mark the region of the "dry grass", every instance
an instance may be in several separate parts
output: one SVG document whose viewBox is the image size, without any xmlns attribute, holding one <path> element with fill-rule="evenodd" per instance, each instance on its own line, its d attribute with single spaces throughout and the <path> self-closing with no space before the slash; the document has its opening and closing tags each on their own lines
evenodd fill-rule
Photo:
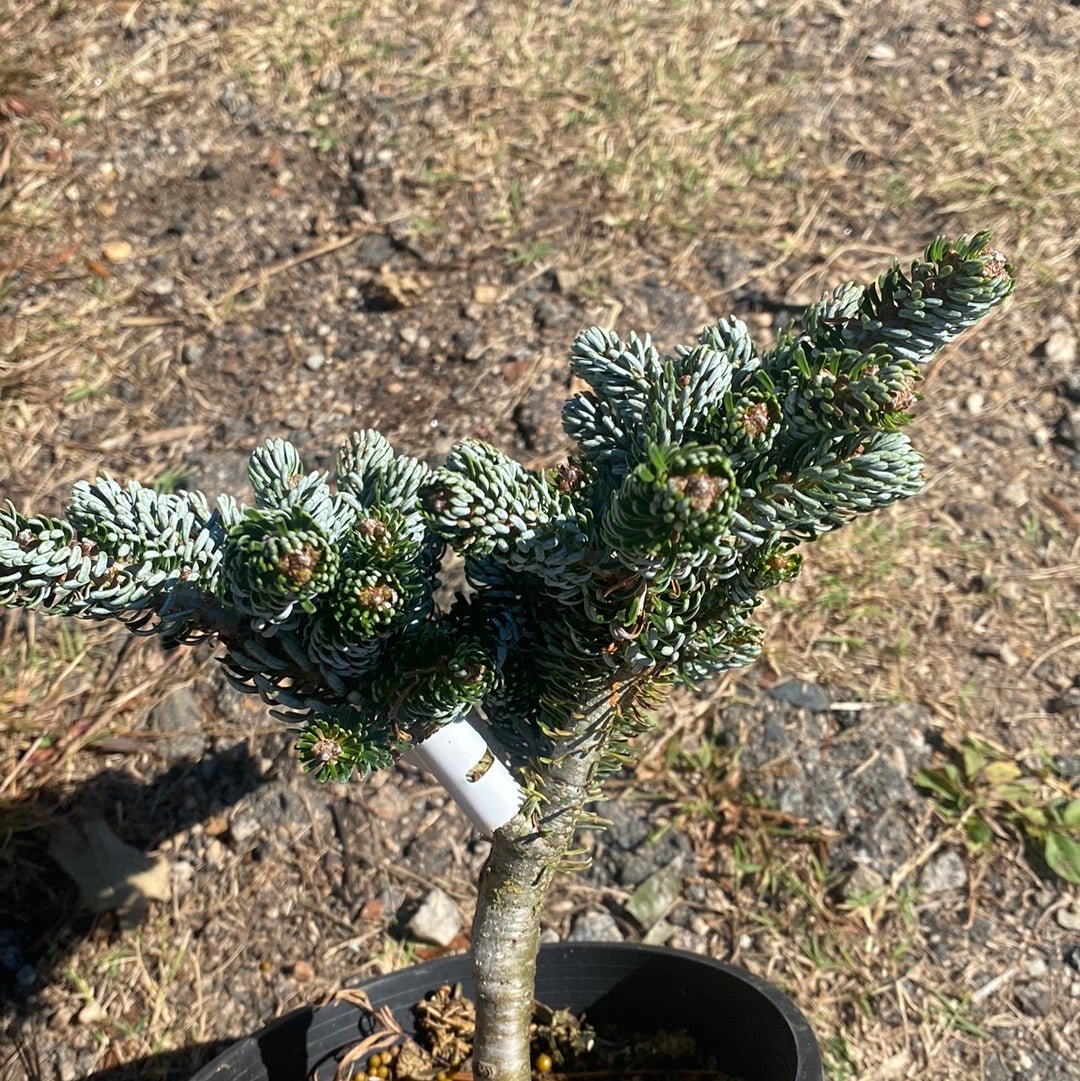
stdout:
<svg viewBox="0 0 1080 1081">
<path fill-rule="evenodd" d="M 816 545 L 803 578 L 766 610 L 770 646 L 758 676 L 805 675 L 874 702 L 920 702 L 947 734 L 990 733 L 1022 761 L 1075 752 L 1075 719 L 1046 705 L 1076 674 L 1080 569 L 1076 467 L 1053 437 L 1064 373 L 1047 367 L 1039 351 L 1054 315 L 1080 327 L 1075 221 L 1080 220 L 1079 10 L 1067 3 L 996 5 L 986 27 L 969 4 L 588 2 L 558 8 L 546 3 L 241 2 L 10 0 L 0 11 L 0 37 L 22 43 L 17 61 L 0 61 L 0 486 L 18 504 L 55 512 L 73 481 L 99 471 L 169 479 L 207 451 L 238 450 L 254 428 L 267 433 L 310 392 L 294 373 L 322 319 L 341 317 L 333 333 L 368 333 L 343 317 L 355 241 L 381 233 L 415 255 L 423 299 L 401 317 L 453 330 L 476 282 L 496 282 L 501 297 L 489 324 L 498 349 L 535 352 L 525 388 L 505 388 L 495 347 L 473 370 L 447 362 L 430 373 L 446 431 L 478 421 L 477 397 L 495 388 L 492 411 L 505 419 L 534 390 L 551 387 L 551 416 L 564 389 L 559 344 L 537 337 L 527 290 L 552 268 L 573 272 L 580 317 L 629 327 L 652 315 L 638 288 L 651 277 L 701 299 L 718 315 L 744 304 L 798 306 L 839 280 L 874 274 L 893 253 L 911 257 L 933 234 L 989 227 L 1021 268 L 1021 287 L 1006 311 L 932 370 L 914 437 L 927 452 L 930 483 L 923 497 Z M 956 1077 L 1014 1038 L 1051 1050 L 1068 991 L 1049 1020 L 991 1011 L 993 972 L 940 960 L 929 939 L 940 915 L 916 891 L 918 867 L 956 837 L 930 828 L 906 875 L 865 903 L 839 903 L 807 837 L 767 839 L 754 874 L 731 873 L 709 948 L 728 955 L 751 932 L 749 963 L 795 989 L 824 1037 L 833 1077 Z M 234 1031 L 205 999 L 237 965 L 258 1009 L 280 1009 L 311 989 L 271 990 L 270 976 L 242 968 L 253 896 L 327 884 L 303 854 L 255 872 L 227 854 L 219 892 L 201 901 L 189 894 L 136 935 L 74 945 L 9 1073 L 47 1076 L 53 1039 L 43 1022 L 98 1002 L 109 1020 L 83 1026 L 95 1069 Z M 132 750 L 103 757 L 100 742 L 135 739 L 148 706 L 193 674 L 183 666 L 156 676 L 156 655 L 110 631 L 7 615 L 0 624 L 0 789 L 7 798 L 72 789 L 106 765 L 150 776 L 152 763 Z M 981 884 L 988 875 L 1010 882 L 1007 896 L 1044 922 L 1069 894 L 1032 876 L 1018 846 L 972 866 L 971 911 L 995 920 L 1002 970 L 1019 980 L 1036 933 Z M 359 372 L 364 409 L 334 417 L 345 428 L 385 419 L 411 450 L 423 449 L 428 423 Z M 391 945 L 384 923 L 363 927 L 362 956 L 351 950 L 347 919 L 331 920 L 335 974 Z M 310 404 L 328 415 L 356 390 L 331 371 Z M 692 814 L 684 826 L 709 853 L 723 839 Z M 761 925 L 745 915 L 767 891 L 783 898 Z M 209 161 L 222 170 L 227 191 L 192 180 Z M 214 364 L 185 364 L 185 347 L 210 345 Z M 131 258 L 110 262 L 103 246 L 116 239 L 132 244 Z M 190 932 L 201 920 L 223 928 L 209 947 Z M 701 737 L 710 717 L 695 708 L 685 735 Z M 568 912 L 577 896 L 568 882 L 555 911 Z M 357 170 L 365 181 L 363 199 L 349 193 Z M 374 341 L 388 324 L 368 316 Z"/>
</svg>

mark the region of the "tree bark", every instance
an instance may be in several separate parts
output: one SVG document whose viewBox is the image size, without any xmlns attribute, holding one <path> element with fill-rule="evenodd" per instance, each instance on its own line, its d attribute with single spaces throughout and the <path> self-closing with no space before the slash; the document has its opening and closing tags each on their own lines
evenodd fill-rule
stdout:
<svg viewBox="0 0 1080 1081">
<path fill-rule="evenodd" d="M 547 889 L 569 850 L 585 803 L 592 797 L 600 759 L 611 728 L 612 710 L 609 688 L 584 694 L 568 719 L 569 738 L 560 738 L 560 755 L 545 770 L 542 807 L 533 818 L 521 813 L 494 834 L 492 850 L 481 873 L 472 937 L 472 959 L 476 990 L 476 1031 L 473 1055 L 474 1077 L 488 1081 L 530 1081 L 529 1039 L 541 916 Z"/>
</svg>

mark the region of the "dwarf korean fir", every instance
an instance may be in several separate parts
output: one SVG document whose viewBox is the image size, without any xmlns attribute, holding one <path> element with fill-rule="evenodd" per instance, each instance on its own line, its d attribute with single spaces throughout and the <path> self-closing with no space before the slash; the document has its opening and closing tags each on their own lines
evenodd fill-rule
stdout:
<svg viewBox="0 0 1080 1081">
<path fill-rule="evenodd" d="M 705 328 L 694 343 L 662 357 L 646 337 L 589 328 L 570 346 L 570 370 L 591 388 L 566 402 L 561 419 L 573 446 L 564 465 L 534 472 L 478 439 L 464 440 L 437 469 L 397 452 L 376 431 L 357 432 L 339 452 L 334 479 L 306 469 L 292 444 L 271 439 L 250 457 L 253 505 L 105 479 L 77 484 L 64 519 L 0 509 L 0 603 L 62 615 L 121 620 L 138 633 L 157 633 L 169 647 L 213 638 L 234 686 L 261 695 L 295 729 L 298 760 L 321 780 L 345 781 L 384 767 L 452 721 L 479 710 L 521 791 L 520 807 L 495 833 L 481 878 L 472 938 L 477 994 L 474 1076 L 519 1081 L 530 1076 L 527 1039 L 543 895 L 557 869 L 575 865 L 574 836 L 607 773 L 629 759 L 653 707 L 673 684 L 696 684 L 755 659 L 761 634 L 752 619 L 765 591 L 799 573 L 799 544 L 919 491 L 922 460 L 904 433 L 926 361 L 1011 293 L 1013 270 L 982 234 L 935 242 L 906 270 L 897 264 L 868 286 L 845 285 L 824 299 L 765 351 L 757 350 L 744 323 L 732 317 Z M 433 601 L 447 547 L 463 558 L 468 586 L 445 611 Z"/>
</svg>

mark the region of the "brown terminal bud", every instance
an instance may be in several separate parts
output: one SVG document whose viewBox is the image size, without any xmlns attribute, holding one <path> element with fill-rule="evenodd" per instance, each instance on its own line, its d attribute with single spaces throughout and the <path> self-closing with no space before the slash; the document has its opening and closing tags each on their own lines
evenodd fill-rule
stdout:
<svg viewBox="0 0 1080 1081">
<path fill-rule="evenodd" d="M 311 546 L 306 545 L 286 555 L 276 563 L 276 569 L 281 574 L 291 583 L 297 587 L 305 585 L 311 581 L 322 555 L 320 550 Z"/>
<path fill-rule="evenodd" d="M 425 501 L 429 509 L 436 514 L 442 514 L 446 512 L 450 505 L 450 492 L 444 487 L 438 487 L 429 490 L 425 496 Z"/>
<path fill-rule="evenodd" d="M 990 278 L 994 278 L 1007 275 L 1008 271 L 1008 264 L 1004 254 L 996 250 L 990 249 L 982 253 L 987 260 L 981 271 L 983 277 Z"/>
<path fill-rule="evenodd" d="M 393 607 L 398 598 L 396 590 L 390 585 L 383 583 L 364 586 L 357 590 L 355 595 L 357 603 L 363 608 L 374 611 L 384 611 Z"/>
<path fill-rule="evenodd" d="M 705 472 L 696 472 L 685 476 L 674 478 L 672 482 L 673 486 L 687 497 L 694 509 L 699 512 L 706 512 L 721 498 L 728 488 L 728 481 L 722 477 L 715 477 Z"/>
<path fill-rule="evenodd" d="M 914 406 L 918 400 L 917 395 L 906 386 L 897 390 L 892 396 L 891 402 L 893 410 L 897 412 L 904 412 Z"/>
<path fill-rule="evenodd" d="M 342 750 L 341 745 L 336 741 L 325 737 L 317 740 L 311 747 L 311 753 L 313 757 L 325 763 L 334 762 L 341 756 Z"/>
<path fill-rule="evenodd" d="M 740 424 L 742 429 L 746 436 L 752 439 L 765 433 L 770 425 L 769 409 L 764 402 L 757 402 L 748 407 L 743 413 Z"/>
<path fill-rule="evenodd" d="M 367 518 L 359 521 L 356 526 L 357 532 L 366 539 L 379 545 L 389 539 L 390 531 L 386 524 L 376 518 Z"/>
<path fill-rule="evenodd" d="M 574 463 L 563 463 L 555 469 L 555 487 L 564 494 L 570 494 L 580 488 L 586 477 L 585 469 Z"/>
</svg>

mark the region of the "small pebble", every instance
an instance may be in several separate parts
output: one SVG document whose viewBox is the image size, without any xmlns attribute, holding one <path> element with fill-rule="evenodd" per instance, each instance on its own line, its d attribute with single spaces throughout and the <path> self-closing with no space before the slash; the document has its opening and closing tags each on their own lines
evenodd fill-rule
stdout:
<svg viewBox="0 0 1080 1081">
<path fill-rule="evenodd" d="M 63 1046 L 56 1051 L 55 1072 L 58 1081 L 75 1081 L 78 1076 L 74 1053 L 69 1047 Z"/>
<path fill-rule="evenodd" d="M 454 901 L 441 889 L 436 888 L 430 891 L 408 924 L 409 931 L 416 938 L 422 941 L 445 947 L 451 943 L 462 927 L 462 917 Z"/>
<path fill-rule="evenodd" d="M 1038 1018 L 1046 1017 L 1051 1013 L 1053 1006 L 1053 999 L 1049 986 L 1043 981 L 1034 981 L 1030 983 L 1017 986 L 1014 991 L 1014 998 L 1019 1009 L 1029 1017 Z"/>
<path fill-rule="evenodd" d="M 1046 360 L 1064 372 L 1069 371 L 1075 363 L 1078 355 L 1078 338 L 1068 321 L 1063 316 L 1056 316 L 1049 321 L 1050 334 L 1044 344 L 1043 349 Z"/>
<path fill-rule="evenodd" d="M 177 860 L 171 866 L 172 885 L 174 896 L 181 897 L 190 890 L 195 871 L 194 865 L 189 860 Z"/>
<path fill-rule="evenodd" d="M 306 368 L 311 371 L 318 371 L 324 366 L 326 359 L 324 354 L 320 352 L 316 352 L 307 356 L 304 362 Z"/>
<path fill-rule="evenodd" d="M 79 1025 L 87 1026 L 99 1023 L 105 1019 L 107 1015 L 104 1009 L 95 999 L 91 999 L 79 1011 L 75 1019 Z"/>
<path fill-rule="evenodd" d="M 1056 910 L 1055 915 L 1056 922 L 1063 928 L 1070 931 L 1080 931 L 1080 910 L 1074 907 L 1063 907 Z"/>
<path fill-rule="evenodd" d="M 557 268 L 554 273 L 554 282 L 558 292 L 565 295 L 573 291 L 579 280 L 579 274 L 575 271 L 565 268 Z"/>
<path fill-rule="evenodd" d="M 1046 975 L 1048 971 L 1048 966 L 1046 960 L 1040 957 L 1035 957 L 1026 963 L 1024 967 L 1026 972 L 1030 977 L 1038 979 Z"/>
<path fill-rule="evenodd" d="M 954 851 L 946 850 L 927 863 L 920 876 L 919 885 L 923 892 L 929 894 L 939 894 L 962 888 L 967 884 L 967 871 L 962 857 Z"/>
<path fill-rule="evenodd" d="M 130 259 L 133 253 L 133 248 L 131 244 L 126 241 L 119 240 L 107 242 L 102 246 L 102 254 L 106 260 L 114 264 L 124 262 Z"/>
<path fill-rule="evenodd" d="M 164 275 L 154 279 L 148 283 L 146 287 L 149 292 L 159 296 L 166 296 L 170 295 L 174 292 L 175 286 L 174 278 Z"/>
<path fill-rule="evenodd" d="M 344 75 L 340 68 L 336 67 L 331 67 L 321 74 L 317 85 L 319 91 L 324 93 L 339 90 L 343 84 L 344 80 Z"/>
<path fill-rule="evenodd" d="M 309 983 L 315 980 L 315 971 L 312 965 L 306 960 L 297 960 L 289 967 L 288 972 L 291 977 L 298 982 L 303 983 Z"/>
<path fill-rule="evenodd" d="M 843 898 L 850 903 L 865 903 L 883 890 L 886 884 L 885 877 L 871 867 L 865 864 L 858 864 L 849 876 L 843 886 Z"/>
<path fill-rule="evenodd" d="M 1019 508 L 1027 504 L 1028 500 L 1028 494 L 1024 485 L 1018 482 L 1014 482 L 1006 485 L 1001 494 L 1004 501 L 1015 508 Z"/>
<path fill-rule="evenodd" d="M 578 916 L 574 921 L 567 940 L 574 941 L 617 942 L 623 941 L 623 936 L 614 918 L 608 913 L 586 913 Z"/>
<path fill-rule="evenodd" d="M 1008 667 L 1014 667 L 1020 663 L 1021 659 L 1018 653 L 1007 643 L 1003 643 L 998 650 L 998 655 L 1003 664 Z"/>
</svg>

